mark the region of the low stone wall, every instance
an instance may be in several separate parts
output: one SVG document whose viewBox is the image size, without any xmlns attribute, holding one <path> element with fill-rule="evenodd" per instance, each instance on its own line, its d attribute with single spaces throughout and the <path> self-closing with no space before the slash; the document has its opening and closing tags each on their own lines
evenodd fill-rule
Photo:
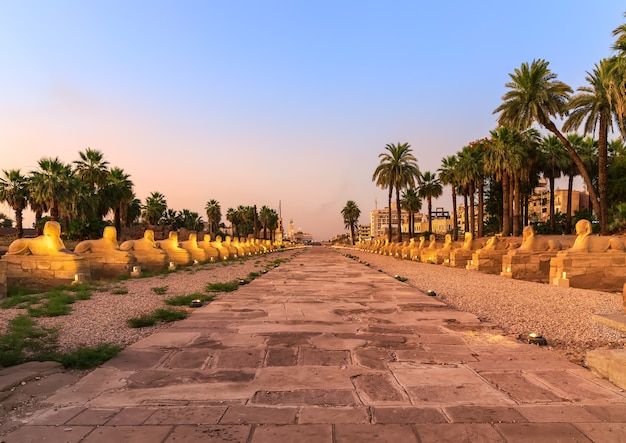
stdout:
<svg viewBox="0 0 626 443">
<path fill-rule="evenodd" d="M 626 253 L 622 251 L 610 251 L 597 253 L 564 251 L 557 254 L 550 262 L 550 283 L 556 285 L 613 292 L 621 292 L 626 281 Z"/>
<path fill-rule="evenodd" d="M 8 297 L 7 296 L 7 267 L 6 263 L 0 260 L 0 299 Z"/>
<path fill-rule="evenodd" d="M 94 253 L 90 252 L 77 254 L 86 260 L 90 269 L 90 274 L 92 279 L 113 279 L 125 276 L 129 276 L 133 266 L 137 264 L 136 258 L 130 254 L 122 251 L 111 251 L 104 253 Z"/>
<path fill-rule="evenodd" d="M 7 284 L 34 289 L 48 289 L 57 286 L 71 284 L 74 280 L 76 275 L 80 275 L 85 279 L 90 279 L 90 270 L 88 262 L 84 259 L 74 254 L 60 254 L 62 255 L 45 256 L 23 255 L 6 255 L 2 257 L 2 262 L 6 263 L 6 276 Z"/>
<path fill-rule="evenodd" d="M 533 252 L 529 252 L 513 250 L 502 257 L 501 276 L 515 279 L 548 283 L 550 279 L 550 260 L 557 255 L 557 251 Z"/>
</svg>

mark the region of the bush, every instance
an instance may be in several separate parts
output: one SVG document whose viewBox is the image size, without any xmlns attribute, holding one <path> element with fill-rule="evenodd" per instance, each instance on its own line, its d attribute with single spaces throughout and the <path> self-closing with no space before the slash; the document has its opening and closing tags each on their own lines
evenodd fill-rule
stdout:
<svg viewBox="0 0 626 443">
<path fill-rule="evenodd" d="M 181 295 L 169 298 L 164 300 L 167 305 L 176 306 L 189 306 L 193 300 L 199 299 L 203 302 L 215 300 L 213 295 L 207 295 L 199 293 L 194 293 L 187 295 Z"/>
<path fill-rule="evenodd" d="M 237 290 L 239 286 L 239 284 L 237 280 L 234 281 L 218 283 L 211 283 L 207 284 L 206 289 L 207 292 L 231 292 Z"/>
<path fill-rule="evenodd" d="M 132 328 L 138 328 L 154 326 L 157 322 L 171 322 L 181 320 L 187 317 L 187 312 L 182 310 L 172 309 L 156 309 L 152 314 L 148 314 L 127 320 L 127 324 Z"/>
<path fill-rule="evenodd" d="M 122 346 L 111 344 L 103 344 L 94 348 L 88 347 L 80 348 L 72 352 L 63 354 L 57 354 L 54 359 L 63 365 L 66 369 L 87 369 L 95 367 L 107 361 L 116 355 L 122 350 Z"/>
<path fill-rule="evenodd" d="M 58 341 L 57 331 L 53 329 L 42 328 L 38 326 L 34 320 L 25 315 L 19 315 L 8 323 L 6 333 L 0 336 L 0 366 L 4 367 L 13 366 L 31 360 L 42 360 L 49 359 L 56 348 Z"/>
</svg>

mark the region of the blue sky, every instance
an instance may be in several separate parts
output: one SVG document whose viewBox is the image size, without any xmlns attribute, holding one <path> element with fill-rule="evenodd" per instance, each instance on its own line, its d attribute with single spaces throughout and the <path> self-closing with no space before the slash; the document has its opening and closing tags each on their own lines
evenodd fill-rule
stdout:
<svg viewBox="0 0 626 443">
<path fill-rule="evenodd" d="M 319 241 L 345 231 L 340 212 L 347 200 L 355 200 L 362 212 L 361 222 L 368 223 L 370 210 L 386 206 L 387 192 L 374 186 L 371 177 L 386 143 L 410 142 L 422 171 L 436 171 L 443 157 L 456 153 L 470 141 L 486 136 L 497 124 L 492 111 L 499 105 L 509 74 L 522 63 L 543 57 L 561 80 L 576 88 L 585 84 L 585 76 L 601 58 L 611 56 L 612 30 L 625 21 L 623 1 L 609 0 L 594 3 L 575 0 L 509 2 L 495 1 L 455 2 L 381 1 L 149 1 L 0 1 L 0 169 L 34 170 L 40 157 L 55 156 L 69 163 L 88 147 L 102 151 L 109 162 L 129 173 L 142 202 L 153 190 L 164 194 L 171 209 L 191 209 L 203 214 L 206 201 L 217 199 L 223 210 L 240 205 L 281 206 L 285 226 L 290 221 Z M 447 191 L 434 205 L 451 209 Z"/>
</svg>

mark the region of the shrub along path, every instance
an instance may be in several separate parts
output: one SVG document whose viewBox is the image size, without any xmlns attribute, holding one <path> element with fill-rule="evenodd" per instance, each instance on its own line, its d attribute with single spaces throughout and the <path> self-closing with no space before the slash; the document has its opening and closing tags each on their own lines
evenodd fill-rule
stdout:
<svg viewBox="0 0 626 443">
<path fill-rule="evenodd" d="M 111 441 L 150 442 L 209 441 L 274 442 L 279 441 L 317 442 L 552 441 L 626 441 L 626 396 L 618 388 L 548 350 L 516 341 L 473 315 L 454 310 L 405 283 L 326 248 L 312 247 L 273 271 L 193 312 L 187 319 L 134 344 L 97 369 L 48 398 L 49 407 L 38 411 L 2 438 L 4 442 L 59 441 L 107 442 Z"/>
</svg>

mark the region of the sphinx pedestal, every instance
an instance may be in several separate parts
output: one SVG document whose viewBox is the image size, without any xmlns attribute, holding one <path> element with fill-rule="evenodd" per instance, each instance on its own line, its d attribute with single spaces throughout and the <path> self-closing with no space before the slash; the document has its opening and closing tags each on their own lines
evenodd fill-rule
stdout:
<svg viewBox="0 0 626 443">
<path fill-rule="evenodd" d="M 4 262 L 0 260 L 0 299 L 8 297 L 7 296 L 7 264 Z"/>
<path fill-rule="evenodd" d="M 169 264 L 168 256 L 165 251 L 157 248 L 151 248 L 153 249 L 131 251 L 132 256 L 134 257 L 138 266 L 140 266 L 143 271 L 153 272 L 157 272 L 165 270 Z"/>
<path fill-rule="evenodd" d="M 137 264 L 136 258 L 129 253 L 123 251 L 116 250 L 104 252 L 94 252 L 76 253 L 81 257 L 85 259 L 89 266 L 92 279 L 113 279 L 124 276 L 129 276 L 133 266 Z"/>
<path fill-rule="evenodd" d="M 611 292 L 621 292 L 626 281 L 626 253 L 618 250 L 610 250 L 605 252 L 572 252 L 568 251 L 560 252 L 550 261 L 550 284 Z"/>
<path fill-rule="evenodd" d="M 89 263 L 83 258 L 74 253 L 69 254 L 45 255 L 13 255 L 5 254 L 1 260 L 6 265 L 6 277 L 7 285 L 12 285 L 19 286 L 31 289 L 49 289 L 61 285 L 68 285 L 72 283 L 77 275 L 81 275 L 84 280 L 90 278 L 90 270 Z"/>
<path fill-rule="evenodd" d="M 475 251 L 472 255 L 472 259 L 466 264 L 466 269 L 473 270 L 477 270 L 484 273 L 493 274 L 497 274 L 501 273 L 502 267 L 502 257 L 509 251 L 505 250 L 488 250 L 483 249 Z"/>
<path fill-rule="evenodd" d="M 502 257 L 502 263 L 500 275 L 504 277 L 522 280 L 540 282 L 545 283 L 549 282 L 550 276 L 550 260 L 557 255 L 557 251 L 523 251 L 513 250 Z"/>
<path fill-rule="evenodd" d="M 473 250 L 458 249 L 450 251 L 449 260 L 449 266 L 457 268 L 465 268 L 470 260 L 472 260 L 472 256 L 475 251 Z"/>
</svg>

